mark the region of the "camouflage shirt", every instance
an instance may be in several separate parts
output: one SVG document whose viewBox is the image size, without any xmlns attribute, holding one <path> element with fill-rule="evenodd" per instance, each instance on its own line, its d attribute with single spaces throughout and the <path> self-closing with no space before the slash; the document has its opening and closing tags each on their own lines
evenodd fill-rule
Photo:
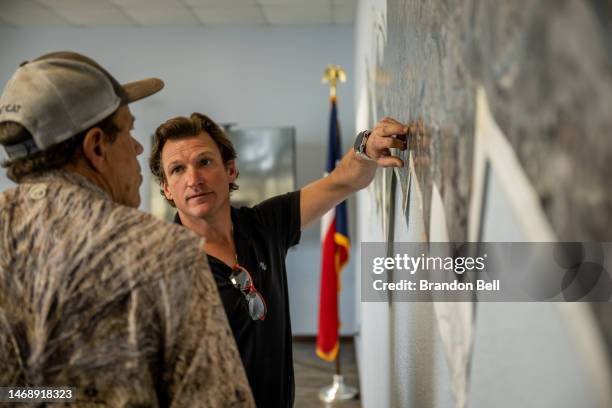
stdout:
<svg viewBox="0 0 612 408">
<path fill-rule="evenodd" d="M 199 238 L 184 228 L 165 223 L 137 210 L 113 203 L 107 194 L 84 178 L 73 173 L 53 172 L 26 180 L 17 187 L 0 194 L 0 386 L 75 386 L 76 406 L 203 407 L 254 406 L 247 380 Z"/>
</svg>

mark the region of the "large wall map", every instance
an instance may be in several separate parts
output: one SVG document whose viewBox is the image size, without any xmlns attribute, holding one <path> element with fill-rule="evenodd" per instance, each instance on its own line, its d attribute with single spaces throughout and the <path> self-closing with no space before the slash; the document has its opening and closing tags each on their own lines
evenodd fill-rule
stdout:
<svg viewBox="0 0 612 408">
<path fill-rule="evenodd" d="M 612 241 L 612 22 L 612 3 L 608 0 L 429 0 L 387 0 L 386 13 L 375 13 L 373 32 L 375 37 L 372 61 L 367 61 L 371 119 L 391 116 L 412 125 L 409 152 L 395 152 L 404 158 L 405 167 L 394 173 L 388 170 L 379 171 L 373 187 L 382 217 L 383 231 L 388 241 L 398 240 L 389 228 L 395 216 L 403 214 L 392 206 L 395 180 L 399 184 L 406 203 L 415 180 L 420 199 L 426 240 L 435 240 L 431 221 L 432 207 L 438 207 L 441 198 L 449 241 L 466 241 L 473 232 L 474 220 L 483 216 L 481 207 L 471 202 L 484 185 L 485 177 L 474 177 L 482 167 L 475 137 L 477 111 L 481 112 L 482 89 L 495 122 L 514 155 L 521 180 L 526 180 L 542 226 L 551 233 L 536 236 L 552 236 L 561 241 Z M 444 344 L 453 378 L 453 390 L 458 408 L 466 405 L 472 332 L 471 311 L 466 305 L 458 318 L 444 319 L 444 310 L 436 312 L 440 333 L 461 346 L 458 350 L 451 341 Z M 612 316 L 608 302 L 591 306 L 612 355 Z M 487 160 L 499 164 L 507 153 L 489 150 Z M 504 178 L 505 190 L 512 192 L 513 176 Z M 458 320 L 465 321 L 465 330 L 458 332 Z M 527 217 L 515 209 L 517 218 Z M 404 204 L 404 216 L 410 217 Z"/>
<path fill-rule="evenodd" d="M 543 210 L 559 240 L 584 240 L 609 241 L 612 236 L 612 145 L 610 133 L 612 128 L 612 3 L 605 0 L 515 0 L 511 1 L 389 0 L 387 4 L 385 45 L 375 73 L 377 116 L 389 115 L 414 124 L 410 147 L 414 158 L 415 173 L 422 195 L 425 230 L 429 230 L 430 201 L 433 182 L 438 188 L 443 200 L 450 241 L 466 241 L 472 173 L 476 86 L 484 86 L 494 117 L 513 148 L 538 197 Z M 407 166 L 399 172 L 402 191 L 406 194 L 409 170 Z"/>
</svg>

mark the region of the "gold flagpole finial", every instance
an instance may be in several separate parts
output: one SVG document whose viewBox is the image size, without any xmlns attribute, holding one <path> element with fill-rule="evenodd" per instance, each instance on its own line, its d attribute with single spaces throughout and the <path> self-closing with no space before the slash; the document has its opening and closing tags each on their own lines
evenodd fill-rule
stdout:
<svg viewBox="0 0 612 408">
<path fill-rule="evenodd" d="M 346 74 L 342 67 L 338 65 L 334 65 L 330 64 L 324 72 L 322 79 L 322 83 L 329 83 L 330 89 L 330 97 L 335 99 L 336 95 L 336 89 L 337 81 L 346 82 Z"/>
</svg>

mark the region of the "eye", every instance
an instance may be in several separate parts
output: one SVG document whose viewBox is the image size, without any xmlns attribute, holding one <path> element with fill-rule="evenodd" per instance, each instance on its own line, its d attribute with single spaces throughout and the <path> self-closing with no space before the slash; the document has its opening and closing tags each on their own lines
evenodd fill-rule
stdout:
<svg viewBox="0 0 612 408">
<path fill-rule="evenodd" d="M 207 166 L 211 164 L 213 162 L 209 159 L 207 158 L 203 158 L 199 160 L 200 167 L 201 166 Z"/>
<path fill-rule="evenodd" d="M 179 165 L 172 167 L 170 170 L 170 174 L 177 174 L 183 171 L 184 167 L 185 166 L 180 165 Z"/>
</svg>

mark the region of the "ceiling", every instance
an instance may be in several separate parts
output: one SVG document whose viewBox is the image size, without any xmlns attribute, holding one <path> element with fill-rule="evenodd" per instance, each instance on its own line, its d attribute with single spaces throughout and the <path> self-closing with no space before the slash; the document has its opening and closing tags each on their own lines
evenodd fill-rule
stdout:
<svg viewBox="0 0 612 408">
<path fill-rule="evenodd" d="M 243 24 L 266 25 L 294 25 L 315 24 L 340 25 L 353 23 L 358 0 L 0 0 L 0 24 L 15 27 L 81 27 L 191 25 L 226 25 Z"/>
</svg>

